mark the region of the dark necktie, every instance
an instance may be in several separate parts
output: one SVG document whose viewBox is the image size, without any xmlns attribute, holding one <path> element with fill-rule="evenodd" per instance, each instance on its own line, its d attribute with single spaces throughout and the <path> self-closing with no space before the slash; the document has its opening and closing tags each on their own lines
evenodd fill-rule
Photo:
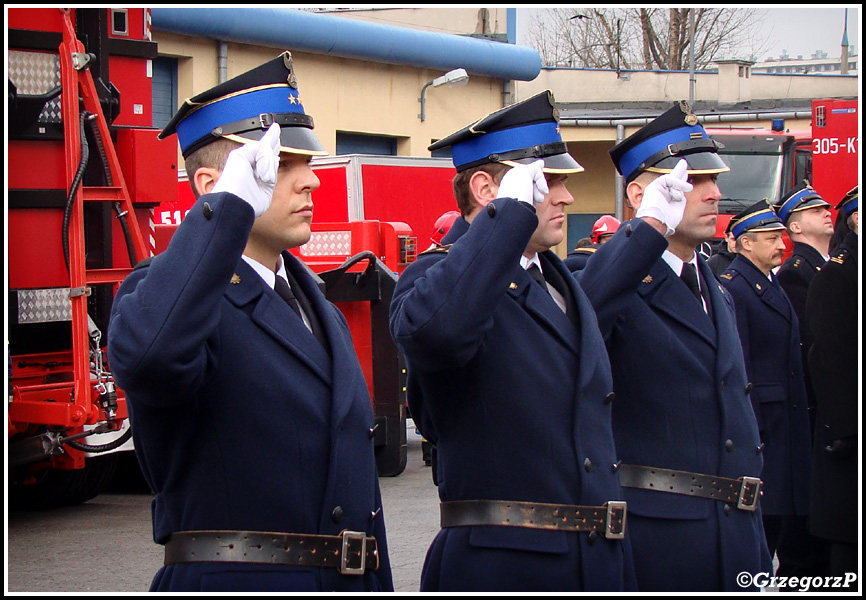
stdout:
<svg viewBox="0 0 866 600">
<path fill-rule="evenodd" d="M 532 263 L 526 270 L 535 281 L 541 285 L 545 292 L 549 293 L 548 287 L 541 271 L 537 264 Z"/>
<path fill-rule="evenodd" d="M 277 294 L 286 301 L 286 302 L 303 321 L 303 319 L 298 301 L 292 292 L 290 287 L 286 281 L 286 280 L 277 274 L 274 287 Z"/>
<path fill-rule="evenodd" d="M 686 284 L 701 304 L 703 306 L 696 268 L 692 263 L 684 263 L 681 274 L 681 278 Z"/>
</svg>

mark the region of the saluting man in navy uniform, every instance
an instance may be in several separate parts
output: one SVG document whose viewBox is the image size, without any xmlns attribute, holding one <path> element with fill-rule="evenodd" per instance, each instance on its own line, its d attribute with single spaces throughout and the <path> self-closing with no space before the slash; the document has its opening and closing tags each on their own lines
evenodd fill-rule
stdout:
<svg viewBox="0 0 866 600">
<path fill-rule="evenodd" d="M 546 92 L 492 114 L 430 146 L 432 150 L 450 146 L 457 173 L 453 186 L 461 214 L 439 246 L 423 254 L 399 277 L 391 307 L 391 333 L 407 359 L 409 408 L 422 434 L 436 446 L 441 527 L 427 554 L 421 581 L 421 591 L 613 591 L 635 589 L 627 541 L 628 521 L 614 467 L 617 458 L 610 427 L 612 391 L 609 366 L 594 312 L 581 287 L 550 248 L 563 241 L 564 208 L 574 201 L 565 184 L 566 176 L 583 170 L 569 154 L 559 134 L 553 95 Z M 640 221 L 622 252 L 647 245 L 661 253 L 665 223 Z M 619 288 L 636 288 L 654 257 L 623 259 L 619 280 L 604 293 L 613 297 Z M 658 202 L 672 203 L 660 192 Z"/>
<path fill-rule="evenodd" d="M 313 208 L 311 193 L 320 183 L 308 164 L 312 156 L 326 154 L 303 107 L 288 51 L 275 59 L 184 102 L 161 136 L 177 133 L 197 201 L 163 253 L 137 268 L 122 284 L 114 302 L 107 351 L 117 381 L 127 395 L 136 451 L 145 477 L 153 491 L 153 540 L 165 546 L 165 564 L 153 579 L 152 591 L 372 591 L 393 590 L 372 440 L 373 416 L 367 389 L 345 320 L 335 306 L 326 301 L 306 267 L 285 250 L 308 242 Z"/>
<path fill-rule="evenodd" d="M 637 215 L 656 214 L 656 208 L 647 204 L 658 181 L 674 176 L 688 177 L 684 213 L 667 237 L 668 249 L 646 271 L 637 291 L 615 301 L 603 301 L 588 282 L 619 278 L 620 263 L 615 260 L 617 246 L 628 243 L 629 221 L 592 256 L 578 276 L 595 308 L 610 358 L 615 394 L 612 419 L 620 479 L 629 508 L 629 534 L 640 591 L 744 591 L 739 574 L 772 571 L 758 507 L 762 452 L 731 300 L 695 249 L 714 236 L 720 195 L 716 175 L 729 169 L 717 154 L 717 143 L 709 138 L 686 103 L 678 103 L 609 151 L 615 165 L 626 181 L 628 198 Z"/>
<path fill-rule="evenodd" d="M 769 551 L 774 554 L 793 517 L 808 515 L 809 490 L 811 478 L 811 438 L 797 316 L 789 300 L 779 284 L 772 270 L 781 264 L 785 248 L 783 236 L 785 228 L 780 218 L 765 199 L 742 211 L 732 219 L 732 235 L 737 239 L 737 256 L 720 278 L 734 300 L 738 331 L 742 344 L 747 373 L 752 384 L 751 398 L 764 448 L 763 493 L 761 504 Z"/>
</svg>

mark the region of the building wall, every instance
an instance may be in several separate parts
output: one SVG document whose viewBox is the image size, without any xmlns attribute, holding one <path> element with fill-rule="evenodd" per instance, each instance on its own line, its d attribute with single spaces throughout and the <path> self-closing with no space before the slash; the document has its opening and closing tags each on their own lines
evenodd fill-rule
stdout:
<svg viewBox="0 0 866 600">
<path fill-rule="evenodd" d="M 507 34 L 506 7 L 469 7 L 453 6 L 448 8 L 413 8 L 357 9 L 326 11 L 326 14 L 367 21 L 385 25 L 392 25 L 442 33 L 449 33 L 461 35 L 470 34 L 486 35 Z"/>
<path fill-rule="evenodd" d="M 502 107 L 502 80 L 472 75 L 464 86 L 428 87 L 425 96 L 425 122 L 419 119 L 421 90 L 426 83 L 443 74 L 438 71 L 303 53 L 293 52 L 294 66 L 305 111 L 314 118 L 316 135 L 331 154 L 336 152 L 336 135 L 338 131 L 398 137 L 398 155 L 429 156 L 427 148 L 431 143 L 463 127 L 472 119 L 486 115 Z M 218 81 L 218 41 L 157 32 L 153 35 L 162 56 L 178 58 L 178 102 L 216 85 Z M 282 50 L 274 48 L 228 43 L 227 77 L 231 78 L 274 58 Z"/>
<path fill-rule="evenodd" d="M 622 72 L 620 78 L 614 70 L 564 68 L 543 68 L 537 78 L 532 81 L 515 81 L 515 94 L 518 102 L 547 89 L 553 90 L 557 102 L 594 102 L 677 101 L 689 98 L 689 72 L 633 71 Z M 748 97 L 741 97 L 735 101 L 774 100 L 782 103 L 787 100 L 823 97 L 858 97 L 858 76 L 798 75 L 776 75 L 758 74 L 751 72 Z M 702 101 L 712 102 L 727 98 L 730 89 L 736 82 L 716 72 L 697 72 L 695 76 L 695 98 Z"/>
</svg>

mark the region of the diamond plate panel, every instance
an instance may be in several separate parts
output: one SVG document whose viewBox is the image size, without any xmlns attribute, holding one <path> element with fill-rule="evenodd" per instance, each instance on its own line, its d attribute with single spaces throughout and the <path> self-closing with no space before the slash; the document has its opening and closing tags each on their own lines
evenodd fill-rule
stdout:
<svg viewBox="0 0 866 600">
<path fill-rule="evenodd" d="M 60 85 L 59 54 L 53 54 L 12 50 L 7 53 L 8 77 L 15 85 L 19 94 L 36 95 L 47 93 Z M 47 103 L 39 118 L 39 122 L 54 123 L 61 123 L 61 109 L 59 97 Z"/>
<path fill-rule="evenodd" d="M 300 253 L 304 256 L 316 256 L 349 255 L 351 252 L 351 231 L 329 231 L 327 232 L 313 232 L 309 242 L 300 247 Z"/>
<path fill-rule="evenodd" d="M 71 302 L 69 296 L 69 290 L 65 288 L 58 288 L 54 289 L 28 290 L 18 290 L 18 324 L 71 321 Z"/>
</svg>

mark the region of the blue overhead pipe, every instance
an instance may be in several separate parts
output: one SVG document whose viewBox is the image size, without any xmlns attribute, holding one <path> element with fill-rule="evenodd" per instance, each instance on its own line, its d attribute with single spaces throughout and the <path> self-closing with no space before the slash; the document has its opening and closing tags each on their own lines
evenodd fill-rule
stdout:
<svg viewBox="0 0 866 600">
<path fill-rule="evenodd" d="M 531 48 L 481 39 L 378 24 L 291 9 L 271 8 L 179 8 L 153 7 L 152 12 L 152 26 L 154 30 L 185 35 L 349 58 L 447 71 L 463 67 L 468 73 L 510 80 L 532 81 L 540 72 L 541 60 L 537 51 Z"/>
</svg>

